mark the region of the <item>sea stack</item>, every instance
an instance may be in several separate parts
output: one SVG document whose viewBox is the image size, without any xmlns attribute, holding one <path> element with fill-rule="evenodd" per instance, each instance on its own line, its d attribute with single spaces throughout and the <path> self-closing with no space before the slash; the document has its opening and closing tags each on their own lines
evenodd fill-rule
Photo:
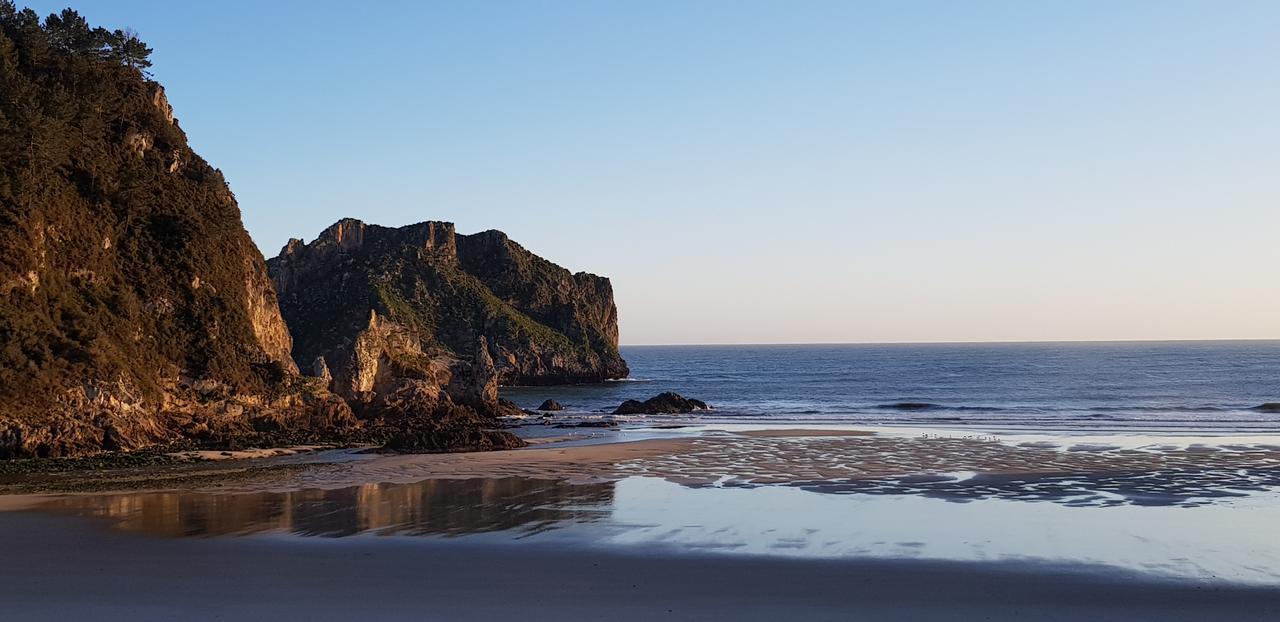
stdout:
<svg viewBox="0 0 1280 622">
<path fill-rule="evenodd" d="M 333 378 L 335 392 L 349 396 L 367 391 L 382 363 L 414 367 L 448 385 L 460 362 L 491 364 L 498 384 L 534 385 L 597 382 L 628 375 L 627 365 L 619 354 L 617 314 L 610 282 L 605 278 L 582 272 L 575 274 L 531 253 L 496 230 L 472 235 L 457 235 L 451 222 L 425 222 L 392 229 L 346 218 L 329 227 L 310 243 L 292 240 L 267 264 L 281 299 L 281 307 L 294 338 L 294 358 L 311 368 L 322 357 Z M 454 370 L 450 378 L 442 375 L 444 369 Z"/>
</svg>

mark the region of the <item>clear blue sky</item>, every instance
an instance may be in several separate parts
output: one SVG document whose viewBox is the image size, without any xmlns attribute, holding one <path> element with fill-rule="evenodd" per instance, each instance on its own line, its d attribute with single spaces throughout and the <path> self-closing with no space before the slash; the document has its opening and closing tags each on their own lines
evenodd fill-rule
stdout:
<svg viewBox="0 0 1280 622">
<path fill-rule="evenodd" d="M 155 68 L 195 149 L 226 173 L 254 238 L 269 257 L 290 237 L 310 238 L 342 216 L 393 226 L 427 219 L 455 221 L 462 233 L 497 228 L 559 264 L 613 278 L 626 343 L 907 341 L 1280 337 L 1280 2 L 921 2 L 776 2 L 722 1 L 381 3 L 96 1 L 75 4 L 96 25 L 135 28 L 155 49 Z M 67 4 L 34 2 L 42 15 Z"/>
</svg>

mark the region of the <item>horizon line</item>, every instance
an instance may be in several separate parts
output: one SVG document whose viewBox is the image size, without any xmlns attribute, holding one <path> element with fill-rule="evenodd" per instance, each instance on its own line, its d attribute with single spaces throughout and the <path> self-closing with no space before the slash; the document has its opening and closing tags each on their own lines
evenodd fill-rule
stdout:
<svg viewBox="0 0 1280 622">
<path fill-rule="evenodd" d="M 1201 338 L 1167 339 L 1136 338 L 1130 339 L 1071 339 L 1027 340 L 966 340 L 944 341 L 882 341 L 806 342 L 742 342 L 628 343 L 620 344 L 619 347 L 664 347 L 687 346 L 810 346 L 825 345 L 829 346 L 842 345 L 992 345 L 1033 344 L 1092 344 L 1115 343 L 1205 343 L 1228 342 L 1273 342 L 1280 341 L 1280 337 L 1251 338 Z"/>
</svg>

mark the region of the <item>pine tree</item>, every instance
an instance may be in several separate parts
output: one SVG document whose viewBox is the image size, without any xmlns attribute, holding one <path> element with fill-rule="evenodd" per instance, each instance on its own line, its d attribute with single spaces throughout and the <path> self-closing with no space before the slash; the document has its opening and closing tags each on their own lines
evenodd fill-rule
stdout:
<svg viewBox="0 0 1280 622">
<path fill-rule="evenodd" d="M 149 57 L 153 50 L 144 43 L 132 29 L 114 31 L 113 49 L 118 51 L 118 60 L 127 66 L 137 69 L 147 75 L 146 69 L 152 66 Z"/>
</svg>

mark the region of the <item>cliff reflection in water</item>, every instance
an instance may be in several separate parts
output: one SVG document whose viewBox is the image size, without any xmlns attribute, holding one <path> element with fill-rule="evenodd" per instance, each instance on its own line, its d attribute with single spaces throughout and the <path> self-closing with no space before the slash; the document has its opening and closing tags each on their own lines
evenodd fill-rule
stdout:
<svg viewBox="0 0 1280 622">
<path fill-rule="evenodd" d="M 609 516 L 614 496 L 614 483 L 572 484 L 564 482 L 511 477 L 493 479 L 429 480 L 412 484 L 371 484 L 341 489 L 229 494 L 184 492 L 119 494 L 70 497 L 49 502 L 40 509 L 113 519 L 120 530 L 172 537 L 235 535 L 276 532 L 315 536 L 339 537 L 368 532 L 384 535 L 451 535 L 508 530 L 531 534 L 552 529 L 565 522 L 593 522 Z"/>
</svg>

